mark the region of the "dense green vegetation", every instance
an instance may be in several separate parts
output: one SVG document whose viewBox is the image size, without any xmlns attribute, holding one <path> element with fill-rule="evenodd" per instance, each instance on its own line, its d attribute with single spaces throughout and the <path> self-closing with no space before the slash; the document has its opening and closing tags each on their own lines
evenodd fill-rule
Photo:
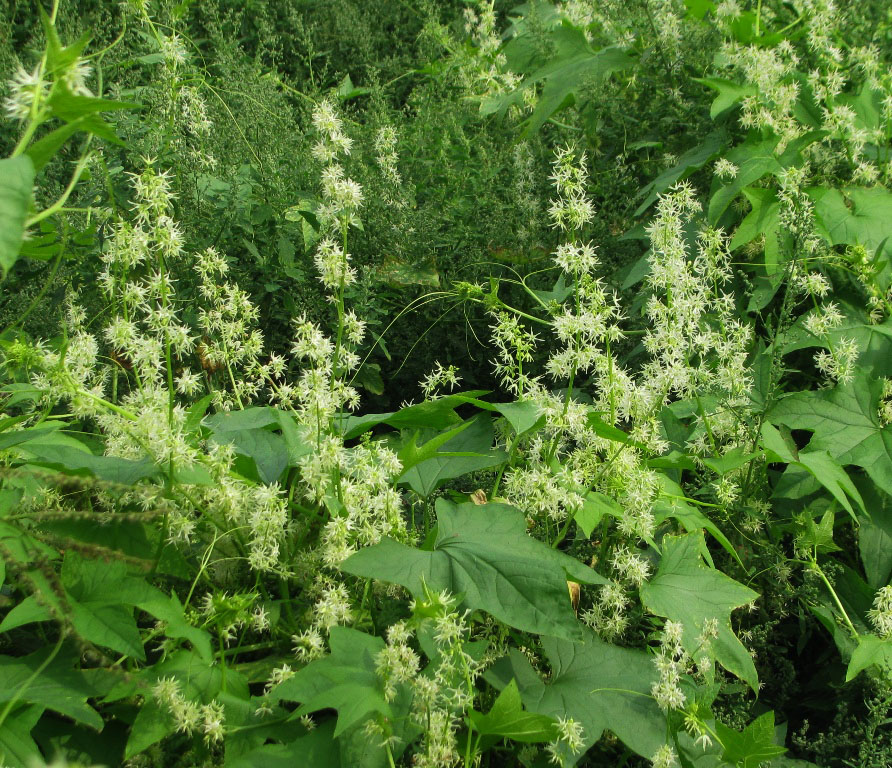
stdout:
<svg viewBox="0 0 892 768">
<path fill-rule="evenodd" d="M 455 766 L 880 767 L 892 764 L 892 10 L 886 2 L 814 0 L 536 0 L 519 6 L 490 0 L 46 0 L 46 5 L 10 0 L 0 10 L 0 273 L 0 765 L 444 768 Z"/>
</svg>

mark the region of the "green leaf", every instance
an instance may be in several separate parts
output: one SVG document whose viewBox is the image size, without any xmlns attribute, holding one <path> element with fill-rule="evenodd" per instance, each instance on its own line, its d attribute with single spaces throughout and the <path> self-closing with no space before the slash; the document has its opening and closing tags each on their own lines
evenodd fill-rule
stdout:
<svg viewBox="0 0 892 768">
<path fill-rule="evenodd" d="M 203 660 L 210 662 L 213 657 L 210 636 L 206 631 L 190 625 L 186 619 L 183 607 L 175 593 L 168 596 L 152 597 L 140 600 L 137 604 L 140 608 L 164 623 L 164 633 L 167 637 L 187 640 Z"/>
<path fill-rule="evenodd" d="M 15 700 L 40 705 L 69 717 L 98 731 L 103 729 L 103 721 L 98 712 L 85 702 L 97 693 L 77 667 L 79 655 L 74 648 L 64 649 L 32 679 L 50 654 L 52 649 L 48 646 L 23 657 L 0 656 L 0 677 L 3 681 L 0 691 L 0 705 Z"/>
<path fill-rule="evenodd" d="M 815 213 L 822 235 L 833 245 L 864 245 L 872 255 L 885 242 L 884 252 L 892 254 L 892 243 L 890 239 L 889 222 L 892 217 L 892 193 L 880 186 L 868 188 L 849 187 L 842 190 L 823 187 L 811 188 L 807 190 L 815 205 Z"/>
<path fill-rule="evenodd" d="M 133 610 L 123 605 L 103 603 L 80 603 L 76 602 L 71 604 L 71 619 L 73 627 L 82 638 L 97 645 L 109 648 L 123 655 L 132 656 L 141 661 L 146 660 L 139 631 L 133 617 Z"/>
<path fill-rule="evenodd" d="M 208 703 L 219 696 L 223 687 L 224 677 L 219 665 L 206 662 L 193 652 L 181 650 L 171 654 L 165 659 L 142 671 L 138 680 L 133 681 L 133 688 L 125 687 L 112 699 L 110 694 L 106 700 L 115 700 L 140 692 L 147 693 L 161 677 L 172 677 L 180 684 L 183 695 L 188 700 L 200 703 Z M 147 696 L 131 728 L 124 756 L 127 760 L 176 731 L 176 723 L 167 710 L 160 707 L 151 696 Z M 228 667 L 225 676 L 225 686 L 228 693 L 243 699 L 249 699 L 248 685 L 243 676 L 233 667 Z M 141 687 L 136 687 L 138 681 Z"/>
<path fill-rule="evenodd" d="M 69 122 L 102 112 L 137 108 L 141 105 L 133 103 L 116 101 L 73 93 L 66 88 L 61 88 L 57 85 L 54 89 L 51 97 L 48 102 L 53 111 L 53 115 Z"/>
<path fill-rule="evenodd" d="M 162 707 L 152 696 L 146 696 L 130 728 L 130 732 L 124 752 L 124 757 L 128 760 L 175 732 L 176 724 L 173 717 L 167 709 Z"/>
<path fill-rule="evenodd" d="M 788 443 L 777 429 L 772 425 L 768 423 L 763 423 L 761 431 L 761 443 L 766 452 L 767 458 L 772 462 L 777 461 L 787 463 L 793 463 L 797 462 L 795 445 Z"/>
<path fill-rule="evenodd" d="M 335 709 L 338 713 L 337 726 L 334 733 L 335 738 L 374 712 L 387 717 L 391 715 L 390 706 L 385 699 L 381 682 L 376 674 L 375 657 L 385 646 L 384 641 L 351 628 L 336 626 L 330 632 L 331 655 L 312 662 L 272 690 L 270 695 L 274 701 L 288 700 L 302 703 L 296 714 L 302 715 L 325 709 Z"/>
<path fill-rule="evenodd" d="M 265 484 L 275 484 L 289 465 L 289 450 L 284 438 L 266 429 L 247 429 L 239 431 L 223 431 L 214 433 L 213 440 L 220 444 L 231 444 L 235 452 L 252 460 L 256 466 L 258 478 Z"/>
<path fill-rule="evenodd" d="M 507 454 L 501 450 L 493 449 L 493 428 L 489 414 L 479 414 L 471 420 L 429 440 L 419 447 L 415 445 L 415 435 L 397 453 L 404 469 L 398 481 L 408 484 L 415 492 L 427 498 L 443 481 L 500 464 L 507 459 Z"/>
<path fill-rule="evenodd" d="M 758 142 L 748 142 L 733 149 L 726 153 L 726 159 L 738 165 L 739 170 L 735 177 L 716 191 L 712 196 L 709 203 L 708 216 L 710 223 L 715 224 L 730 204 L 744 188 L 752 184 L 768 173 L 777 173 L 784 169 L 774 152 L 778 140 L 774 138 Z"/>
<path fill-rule="evenodd" d="M 877 666 L 892 672 L 892 639 L 883 639 L 873 635 L 861 635 L 857 646 L 853 652 L 846 673 L 846 682 L 852 681 L 861 671 L 872 666 Z"/>
<path fill-rule="evenodd" d="M 47 44 L 47 71 L 56 78 L 60 78 L 74 63 L 85 49 L 90 39 L 89 33 L 85 33 L 72 44 L 68 46 L 63 46 L 56 30 L 54 22 L 47 14 L 42 5 L 38 3 L 37 7 L 46 38 Z"/>
<path fill-rule="evenodd" d="M 669 516 L 680 521 L 687 532 L 693 533 L 700 529 L 707 530 L 729 554 L 743 567 L 739 554 L 727 537 L 717 525 L 698 509 L 687 501 L 683 490 L 680 486 L 665 475 L 660 475 L 661 493 L 654 504 L 655 521 L 657 525 Z M 708 561 L 712 561 L 704 541 L 701 552 Z"/>
<path fill-rule="evenodd" d="M 827 553 L 841 550 L 833 541 L 833 533 L 835 517 L 832 509 L 828 509 L 822 517 L 820 523 L 815 524 L 814 520 L 808 512 L 803 513 L 802 521 L 804 528 L 796 537 L 796 545 L 803 549 L 812 549 L 819 553 Z"/>
<path fill-rule="evenodd" d="M 512 68 L 531 65 L 537 68 L 529 72 L 518 90 L 501 99 L 498 106 L 486 108 L 488 112 L 503 111 L 522 96 L 523 91 L 538 83 L 542 83 L 542 90 L 532 114 L 525 122 L 524 135 L 530 135 L 538 131 L 545 122 L 561 109 L 571 104 L 582 94 L 585 87 L 593 81 L 606 79 L 613 73 L 631 66 L 634 60 L 625 52 L 618 47 L 608 47 L 595 51 L 589 43 L 583 30 L 567 21 L 546 31 L 548 58 L 544 61 L 527 57 L 528 41 L 525 35 L 516 37 L 505 46 L 505 53 Z"/>
<path fill-rule="evenodd" d="M 340 428 L 345 439 L 352 439 L 380 424 L 386 424 L 397 429 L 423 429 L 444 430 L 455 426 L 463 420 L 453 410 L 460 405 L 473 404 L 494 411 L 494 405 L 475 399 L 481 395 L 488 393 L 484 390 L 476 390 L 460 394 L 450 395 L 434 400 L 406 407 L 396 412 L 369 414 L 361 416 L 349 416 L 341 420 Z"/>
<path fill-rule="evenodd" d="M 353 575 L 401 584 L 416 595 L 422 595 L 422 582 L 435 591 L 448 590 L 462 596 L 465 608 L 484 610 L 500 621 L 523 631 L 573 639 L 581 636 L 581 627 L 572 610 L 567 591 L 567 578 L 589 584 L 602 584 L 606 581 L 594 571 L 578 561 L 528 536 L 524 516 L 519 510 L 504 504 L 452 504 L 441 498 L 436 503 L 438 526 L 433 551 L 417 550 L 389 539 L 355 553 L 342 564 L 341 569 Z"/>
<path fill-rule="evenodd" d="M 299 765 L 315 768 L 342 768 L 345 764 L 341 758 L 341 748 L 343 744 L 343 738 L 336 741 L 333 736 L 334 721 L 328 720 L 308 733 L 285 744 L 277 743 L 265 744 L 249 752 L 231 758 L 227 748 L 226 761 L 226 768 L 256 768 L 261 765 L 265 768 L 294 768 Z"/>
<path fill-rule="evenodd" d="M 710 108 L 710 116 L 713 120 L 721 114 L 747 97 L 757 93 L 755 86 L 748 84 L 741 84 L 722 78 L 693 78 L 693 80 L 716 91 L 717 95 Z"/>
<path fill-rule="evenodd" d="M 531 401 L 520 401 L 512 403 L 499 403 L 493 404 L 495 409 L 508 421 L 517 436 L 524 434 L 544 422 L 544 418 L 541 414 L 538 405 Z"/>
<path fill-rule="evenodd" d="M 758 594 L 715 569 L 702 565 L 699 552 L 702 542 L 702 534 L 690 534 L 682 536 L 668 536 L 663 539 L 663 552 L 657 574 L 640 588 L 642 603 L 652 613 L 681 623 L 684 627 L 682 643 L 687 652 L 694 655 L 698 648 L 698 638 L 706 621 L 713 619 L 718 621 L 718 637 L 711 642 L 716 659 L 723 667 L 748 683 L 755 692 L 758 688 L 758 677 L 750 654 L 733 632 L 730 623 L 730 612 L 736 608 L 752 602 Z"/>
<path fill-rule="evenodd" d="M 689 15 L 697 19 L 703 19 L 708 12 L 714 11 L 716 7 L 714 2 L 711 0 L 684 0 L 684 4 L 688 11 Z"/>
<path fill-rule="evenodd" d="M 760 452 L 748 452 L 743 446 L 739 446 L 720 456 L 703 458 L 703 463 L 719 475 L 724 475 L 737 469 L 745 465 L 755 458 L 759 456 Z"/>
<path fill-rule="evenodd" d="M 355 87 L 349 74 L 347 74 L 340 83 L 336 92 L 338 97 L 341 101 L 345 101 L 353 99 L 357 97 L 371 93 L 371 89 L 363 87 Z"/>
<path fill-rule="evenodd" d="M 279 422 L 288 452 L 289 466 L 298 466 L 300 458 L 313 452 L 314 447 L 304 427 L 298 425 L 293 415 L 284 411 L 279 411 Z"/>
<path fill-rule="evenodd" d="M 156 475 L 158 470 L 153 461 L 147 457 L 139 461 L 135 461 L 112 456 L 93 455 L 86 447 L 80 448 L 73 445 L 57 445 L 41 439 L 37 439 L 28 443 L 25 447 L 31 456 L 29 463 L 50 468 L 66 474 L 85 476 L 94 476 L 107 481 L 124 485 L 132 485 L 140 480 Z"/>
<path fill-rule="evenodd" d="M 58 427 L 55 426 L 51 427 L 35 427 L 27 428 L 22 430 L 10 431 L 0 434 L 0 450 L 4 450 L 13 446 L 46 436 L 57 431 Z"/>
<path fill-rule="evenodd" d="M 142 603 L 151 604 L 166 599 L 162 592 L 146 583 L 144 579 L 128 574 L 126 565 L 119 561 L 88 560 L 69 550 L 62 565 L 61 578 L 74 628 L 85 640 L 143 660 L 145 658 L 140 634 L 133 616 L 132 607 Z M 0 631 L 6 631 L 33 622 L 50 620 L 51 614 L 47 607 L 30 596 L 13 608 L 0 624 Z M 55 607 L 59 611 L 63 606 L 59 602 Z"/>
<path fill-rule="evenodd" d="M 494 736 L 524 743 L 539 743 L 551 741 L 558 738 L 555 718 L 548 716 L 524 711 L 516 680 L 512 679 L 510 683 L 503 689 L 487 714 L 483 714 L 472 709 L 468 712 L 469 719 L 475 730 L 483 736 Z"/>
<path fill-rule="evenodd" d="M 193 403 L 189 409 L 183 427 L 183 431 L 189 435 L 198 431 L 202 421 L 205 417 L 207 410 L 213 402 L 214 393 L 205 396 Z"/>
<path fill-rule="evenodd" d="M 742 733 L 737 732 L 717 721 L 715 727 L 723 747 L 723 758 L 741 768 L 758 768 L 762 763 L 785 753 L 787 749 L 775 743 L 775 718 L 772 710 L 755 719 Z"/>
<path fill-rule="evenodd" d="M 851 479 L 845 471 L 830 455 L 827 451 L 819 451 L 809 450 L 799 452 L 799 459 L 798 464 L 803 467 L 818 480 L 821 485 L 828 490 L 831 494 L 849 514 L 856 523 L 857 521 L 854 510 L 849 501 L 850 497 L 862 511 L 866 512 L 863 500 Z"/>
<path fill-rule="evenodd" d="M 373 394 L 380 395 L 384 393 L 385 389 L 385 384 L 381 374 L 381 368 L 379 364 L 367 362 L 357 371 L 353 379 L 355 383 Z"/>
<path fill-rule="evenodd" d="M 753 187 L 747 187 L 741 190 L 751 205 L 751 210 L 737 227 L 729 245 L 730 250 L 737 249 L 763 235 L 765 239 L 764 266 L 769 276 L 776 272 L 780 256 L 778 234 L 780 206 L 775 190 Z"/>
<path fill-rule="evenodd" d="M 892 376 L 892 318 L 887 318 L 881 323 L 872 323 L 863 308 L 859 308 L 845 302 L 839 302 L 838 307 L 843 316 L 842 322 L 836 327 L 829 330 L 825 337 L 816 336 L 807 330 L 806 323 L 811 313 L 803 315 L 785 332 L 782 353 L 786 355 L 797 350 L 816 347 L 829 348 L 831 344 L 835 346 L 844 339 L 852 341 L 858 351 L 858 365 L 864 369 L 869 370 L 873 376 Z"/>
<path fill-rule="evenodd" d="M 2 764 L 11 768 L 31 768 L 36 765 L 45 764 L 44 758 L 30 733 L 44 712 L 44 708 L 39 705 L 33 705 L 15 710 L 0 724 L 0 760 Z"/>
<path fill-rule="evenodd" d="M 256 406 L 237 411 L 223 412 L 206 417 L 202 423 L 215 434 L 234 433 L 250 430 L 273 427 L 279 424 L 279 414 L 277 410 L 268 406 Z"/>
<path fill-rule="evenodd" d="M 883 382 L 871 379 L 859 372 L 851 383 L 838 385 L 830 389 L 799 392 L 781 399 L 767 414 L 768 421 L 783 424 L 792 429 L 801 429 L 815 432 L 808 446 L 811 452 L 825 451 L 843 466 L 853 464 L 862 467 L 876 484 L 887 493 L 892 494 L 892 428 L 880 424 L 878 413 L 878 406 Z"/>
<path fill-rule="evenodd" d="M 638 196 L 646 197 L 633 214 L 637 216 L 642 215 L 658 197 L 676 183 L 686 178 L 701 168 L 718 155 L 724 147 L 726 140 L 724 134 L 717 132 L 713 132 L 706 137 L 702 143 L 689 150 L 680 156 L 676 164 L 662 173 L 652 182 L 643 187 Z"/>
<path fill-rule="evenodd" d="M 861 491 L 870 515 L 861 517 L 857 534 L 860 554 L 868 584 L 875 590 L 889 583 L 892 573 L 892 497 L 878 490 L 872 483 L 864 482 L 861 486 Z"/>
<path fill-rule="evenodd" d="M 602 493 L 590 490 L 583 499 L 583 504 L 574 514 L 574 520 L 587 538 L 591 537 L 592 532 L 599 524 L 605 514 L 610 515 L 618 519 L 622 517 L 624 513 L 622 508 L 616 501 Z"/>
<path fill-rule="evenodd" d="M 542 646 L 552 672 L 545 683 L 523 654 L 514 649 L 487 673 L 486 679 L 496 686 L 504 686 L 515 678 L 526 710 L 553 717 L 571 717 L 583 726 L 584 745 L 586 749 L 599 740 L 605 731 L 613 732 L 629 749 L 649 759 L 665 740 L 666 719 L 651 695 L 651 687 L 658 677 L 650 655 L 642 651 L 618 647 L 603 642 L 590 629 L 584 629 L 581 643 L 543 637 Z"/>
<path fill-rule="evenodd" d="M 633 441 L 627 433 L 611 424 L 604 421 L 597 412 L 592 411 L 587 416 L 587 425 L 599 436 L 613 441 L 631 445 L 640 448 L 645 448 L 642 444 Z"/>
<path fill-rule="evenodd" d="M 20 253 L 25 231 L 24 225 L 31 202 L 35 171 L 32 161 L 28 156 L 22 155 L 0 160 L 0 266 L 5 276 L 13 266 Z"/>
</svg>

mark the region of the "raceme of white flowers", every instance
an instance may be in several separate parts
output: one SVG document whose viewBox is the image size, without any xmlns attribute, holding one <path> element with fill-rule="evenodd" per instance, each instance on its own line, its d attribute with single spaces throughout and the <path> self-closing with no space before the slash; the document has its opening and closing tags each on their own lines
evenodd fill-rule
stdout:
<svg viewBox="0 0 892 768">
<path fill-rule="evenodd" d="M 597 276 L 599 261 L 595 247 L 578 236 L 594 215 L 594 207 L 586 195 L 585 157 L 567 147 L 556 151 L 552 177 L 557 194 L 549 208 L 554 227 L 568 236 L 555 250 L 554 263 L 574 291 L 562 307 L 544 307 L 557 344 L 543 367 L 548 381 L 567 388 L 563 395 L 549 389 L 533 362 L 542 333 L 526 318 L 499 304 L 491 308 L 495 369 L 505 389 L 520 399 L 534 402 L 545 419 L 544 428 L 527 437 L 504 436 L 506 451 L 522 448 L 524 458 L 505 473 L 503 489 L 506 498 L 534 520 L 546 520 L 561 526 L 584 505 L 586 494 L 593 491 L 613 497 L 625 511 L 615 523 L 630 542 L 651 537 L 655 523 L 652 507 L 659 494 L 657 475 L 644 464 L 648 453 L 662 454 L 667 447 L 656 414 L 671 400 L 710 396 L 711 407 L 698 414 L 699 424 L 688 446 L 697 456 L 728 451 L 750 439 L 740 414 L 749 408 L 751 379 L 746 365 L 754 332 L 738 320 L 729 284 L 732 277 L 727 239 L 720 230 L 704 228 L 692 243 L 685 232 L 700 209 L 691 186 L 682 183 L 660 198 L 656 215 L 648 231 L 652 245 L 646 284 L 650 294 L 645 309 L 649 321 L 642 343 L 650 357 L 635 375 L 620 366 L 616 350 L 625 338 L 620 300 Z M 605 589 L 585 619 L 611 638 L 622 634 L 622 602 L 618 592 Z M 635 443 L 616 451 L 616 444 L 598 435 L 588 418 L 594 411 L 602 421 L 627 427 Z M 737 480 L 731 472 L 716 487 L 725 504 L 737 497 Z M 572 395 L 578 389 L 593 402 L 589 407 Z"/>
</svg>

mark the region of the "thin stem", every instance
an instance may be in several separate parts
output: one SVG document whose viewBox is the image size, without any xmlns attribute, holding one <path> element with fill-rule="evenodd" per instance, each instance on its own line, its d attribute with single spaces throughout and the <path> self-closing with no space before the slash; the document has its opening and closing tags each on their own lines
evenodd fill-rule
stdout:
<svg viewBox="0 0 892 768">
<path fill-rule="evenodd" d="M 14 707 L 20 700 L 32 683 L 39 678 L 56 657 L 61 649 L 67 633 L 61 629 L 56 645 L 47 657 L 19 687 L 7 703 L 0 715 L 0 728 Z"/>
<path fill-rule="evenodd" d="M 86 154 L 81 157 L 69 182 L 66 188 L 56 202 L 39 213 L 25 220 L 25 229 L 29 228 L 43 220 L 53 215 L 63 208 L 68 198 L 79 180 L 81 175 L 93 156 Z M 88 145 L 92 136 L 87 138 Z"/>
<path fill-rule="evenodd" d="M 24 312 L 20 315 L 0 333 L 0 337 L 4 336 L 13 329 L 22 325 L 43 298 L 54 280 L 60 266 L 64 247 L 61 247 L 55 259 L 49 276 L 38 294 L 32 300 Z"/>
</svg>

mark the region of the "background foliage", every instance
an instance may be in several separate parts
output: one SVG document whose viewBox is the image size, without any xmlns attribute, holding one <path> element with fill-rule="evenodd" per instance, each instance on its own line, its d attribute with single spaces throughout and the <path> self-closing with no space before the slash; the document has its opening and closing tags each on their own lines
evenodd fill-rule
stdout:
<svg viewBox="0 0 892 768">
<path fill-rule="evenodd" d="M 6 765 L 421 765 L 885 766 L 892 760 L 892 446 L 892 191 L 892 14 L 886 2 L 668 0 L 533 2 L 129 0 L 7 3 L 0 10 L 0 54 L 5 112 L 0 129 L 0 335 L 4 402 L 0 422 L 0 758 Z"/>
</svg>

